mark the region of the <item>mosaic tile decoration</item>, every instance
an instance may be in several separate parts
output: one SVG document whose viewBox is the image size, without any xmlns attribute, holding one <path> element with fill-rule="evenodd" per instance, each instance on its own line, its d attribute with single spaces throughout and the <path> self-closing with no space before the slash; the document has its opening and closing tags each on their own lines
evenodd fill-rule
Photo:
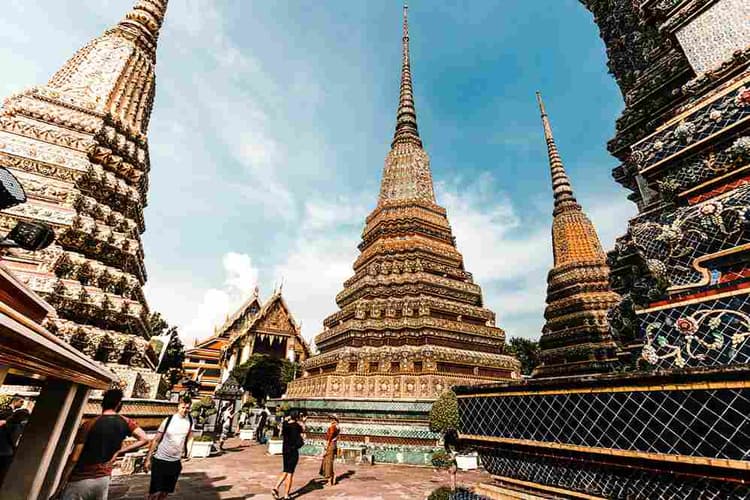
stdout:
<svg viewBox="0 0 750 500">
<path fill-rule="evenodd" d="M 387 425 L 379 424 L 375 422 L 364 424 L 354 424 L 344 422 L 339 425 L 341 434 L 349 436 L 357 435 L 360 436 L 384 436 L 402 438 L 434 440 L 436 441 L 441 439 L 441 434 L 429 431 L 427 425 L 420 426 L 414 425 L 409 426 Z M 306 426 L 307 433 L 314 433 L 325 434 L 328 424 L 321 424 L 311 423 Z"/>
<path fill-rule="evenodd" d="M 671 390 L 557 394 L 459 398 L 460 432 L 466 434 L 528 440 L 550 443 L 561 443 L 589 447 L 740 460 L 750 460 L 750 389 L 728 389 L 696 390 Z"/>
<path fill-rule="evenodd" d="M 734 52 L 750 46 L 750 3 L 745 0 L 721 0 L 713 5 L 676 33 L 677 38 L 695 72 L 699 74 L 715 69 L 725 61 L 730 59 Z"/>
<path fill-rule="evenodd" d="M 735 88 L 719 98 L 702 107 L 693 108 L 683 120 L 672 123 L 633 145 L 631 159 L 637 165 L 640 172 L 656 163 L 671 157 L 701 141 L 712 137 L 733 126 L 750 115 L 750 105 L 746 87 Z"/>
<path fill-rule="evenodd" d="M 724 198 L 707 200 L 697 205 L 681 208 L 665 217 L 659 222 L 649 221 L 632 224 L 629 231 L 633 242 L 646 259 L 655 274 L 662 274 L 671 287 L 697 285 L 704 281 L 704 275 L 694 267 L 695 259 L 750 243 L 750 233 L 746 219 L 750 209 L 750 185 L 742 185 Z"/>
<path fill-rule="evenodd" d="M 635 469 L 618 469 L 572 460 L 533 455 L 514 450 L 495 448 L 480 448 L 479 453 L 486 470 L 492 474 L 578 491 L 607 498 L 632 500 L 641 499 L 671 499 L 676 500 L 699 499 L 703 500 L 742 499 L 750 498 L 750 489 L 747 485 L 697 478 L 690 478 Z"/>
<path fill-rule="evenodd" d="M 746 293 L 741 295 L 733 295 L 711 300 L 644 313 L 640 315 L 644 344 L 641 357 L 659 369 L 745 364 L 750 363 L 750 294 Z"/>
<path fill-rule="evenodd" d="M 364 411 L 403 412 L 428 414 L 432 405 L 432 401 L 389 401 L 357 400 L 351 399 L 347 400 L 325 399 L 295 399 L 289 398 L 282 400 L 278 400 L 279 403 L 286 403 L 295 408 L 302 408 L 310 410 L 316 410 L 333 411 L 335 410 Z"/>
<path fill-rule="evenodd" d="M 657 182 L 662 192 L 666 190 L 675 194 L 696 186 L 710 179 L 721 176 L 743 166 L 746 162 L 743 156 L 739 155 L 737 146 L 747 140 L 740 134 L 734 134 L 727 139 L 691 156 L 680 158 L 670 165 L 668 172 L 661 181 Z"/>
</svg>

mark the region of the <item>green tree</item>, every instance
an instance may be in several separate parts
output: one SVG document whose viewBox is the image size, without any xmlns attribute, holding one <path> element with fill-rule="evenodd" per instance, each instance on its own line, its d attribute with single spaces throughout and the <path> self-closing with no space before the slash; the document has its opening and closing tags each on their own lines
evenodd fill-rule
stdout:
<svg viewBox="0 0 750 500">
<path fill-rule="evenodd" d="M 265 354 L 253 354 L 246 362 L 233 369 L 232 374 L 245 390 L 249 392 L 261 404 L 269 398 L 280 397 L 286 389 L 286 385 L 293 376 L 295 368 L 292 363 L 285 360 L 281 360 Z"/>
<path fill-rule="evenodd" d="M 167 375 L 170 386 L 174 386 L 184 375 L 183 364 L 185 357 L 185 347 L 180 338 L 178 330 L 176 326 L 170 326 L 167 321 L 163 318 L 159 312 L 151 312 L 148 317 L 148 326 L 152 337 L 169 335 L 169 342 L 163 357 L 158 367 L 158 373 L 163 373 Z M 162 353 L 158 352 L 155 354 L 159 355 Z"/>
<path fill-rule="evenodd" d="M 150 336 L 158 336 L 162 335 L 170 329 L 170 327 L 166 320 L 163 318 L 159 312 L 151 312 L 148 317 L 148 328 L 150 332 Z"/>
<path fill-rule="evenodd" d="M 203 396 L 199 401 L 194 401 L 191 407 L 191 416 L 195 419 L 198 424 L 204 424 L 209 417 L 217 412 L 214 402 L 210 396 Z"/>
<path fill-rule="evenodd" d="M 431 432 L 438 432 L 442 433 L 451 428 L 458 429 L 459 419 L 457 396 L 451 389 L 442 393 L 433 404 L 429 416 L 429 424 Z"/>
<path fill-rule="evenodd" d="M 522 368 L 522 373 L 525 375 L 530 375 L 535 367 L 540 364 L 540 351 L 538 342 L 520 337 L 512 337 L 509 341 L 506 347 L 506 353 L 514 356 L 521 362 Z"/>
<path fill-rule="evenodd" d="M 297 362 L 293 362 L 286 359 L 282 360 L 282 381 L 285 392 L 287 384 L 295 379 L 299 371 L 299 365 Z"/>
<path fill-rule="evenodd" d="M 170 369 L 179 368 L 181 369 L 185 356 L 185 350 L 184 345 L 179 337 L 178 332 L 176 327 L 170 327 L 168 334 L 170 335 L 170 339 L 160 366 L 160 373 L 163 373 Z"/>
</svg>

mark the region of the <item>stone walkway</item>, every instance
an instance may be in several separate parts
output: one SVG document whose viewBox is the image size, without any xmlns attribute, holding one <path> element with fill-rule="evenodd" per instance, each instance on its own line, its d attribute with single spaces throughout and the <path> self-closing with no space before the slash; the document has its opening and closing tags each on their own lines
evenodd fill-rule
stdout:
<svg viewBox="0 0 750 500">
<path fill-rule="evenodd" d="M 271 499 L 270 491 L 278 477 L 281 466 L 281 457 L 266 455 L 266 447 L 236 440 L 228 440 L 225 454 L 203 459 L 193 459 L 184 463 L 183 471 L 174 494 L 168 498 L 176 500 L 208 500 Z M 292 497 L 304 500 L 325 499 L 370 499 L 375 500 L 424 499 L 436 488 L 450 483 L 447 472 L 434 470 L 427 467 L 399 466 L 382 464 L 373 466 L 363 465 L 336 464 L 336 472 L 340 483 L 333 487 L 323 487 L 323 480 L 318 477 L 320 461 L 317 457 L 301 457 L 295 476 Z M 149 476 L 145 474 L 113 477 L 109 498 L 113 500 L 143 500 L 148 490 Z M 476 471 L 458 472 L 458 482 L 466 486 L 474 486 L 480 481 L 488 479 L 488 475 Z"/>
</svg>

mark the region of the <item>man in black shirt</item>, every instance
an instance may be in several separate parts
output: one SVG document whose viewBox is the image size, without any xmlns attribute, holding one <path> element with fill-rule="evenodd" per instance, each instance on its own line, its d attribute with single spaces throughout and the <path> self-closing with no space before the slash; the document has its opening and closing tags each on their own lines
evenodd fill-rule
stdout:
<svg viewBox="0 0 750 500">
<path fill-rule="evenodd" d="M 299 458 L 299 449 L 305 444 L 302 436 L 303 428 L 298 421 L 299 415 L 296 410 L 292 410 L 287 418 L 282 422 L 282 445 L 283 471 L 276 485 L 272 490 L 272 494 L 275 499 L 279 499 L 279 494 L 278 490 L 285 481 L 287 482 L 285 492 L 284 500 L 291 499 L 290 495 L 294 474 Z"/>
<path fill-rule="evenodd" d="M 148 437 L 135 421 L 119 414 L 122 404 L 123 392 L 118 389 L 112 389 L 105 392 L 102 401 L 102 414 L 94 419 L 85 422 L 79 430 L 74 447 L 65 469 L 61 483 L 62 500 L 95 500 L 106 499 L 113 465 L 118 456 L 141 447 L 148 442 Z M 138 440 L 134 443 L 127 446 L 122 446 L 123 440 L 132 435 Z"/>
</svg>

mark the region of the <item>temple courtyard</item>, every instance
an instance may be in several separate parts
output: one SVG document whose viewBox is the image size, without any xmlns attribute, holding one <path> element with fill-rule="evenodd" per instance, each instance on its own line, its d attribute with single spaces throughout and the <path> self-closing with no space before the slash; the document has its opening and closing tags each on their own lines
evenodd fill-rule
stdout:
<svg viewBox="0 0 750 500">
<path fill-rule="evenodd" d="M 183 462 L 183 470 L 174 495 L 169 497 L 177 500 L 250 499 L 272 499 L 270 492 L 278 477 L 281 466 L 281 456 L 267 455 L 265 446 L 233 439 L 227 442 L 226 449 L 222 455 Z M 446 472 L 427 467 L 401 466 L 384 464 L 366 465 L 336 464 L 336 472 L 340 482 L 334 487 L 323 487 L 323 480 L 317 475 L 321 460 L 317 457 L 301 457 L 296 473 L 292 497 L 308 500 L 333 498 L 344 499 L 424 499 L 435 489 L 449 484 L 449 477 Z M 109 498 L 113 500 L 142 500 L 149 488 L 149 475 L 141 473 L 127 476 L 117 476 L 113 478 Z M 475 471 L 459 471 L 457 479 L 459 485 L 470 487 L 489 478 L 487 474 Z"/>
</svg>

